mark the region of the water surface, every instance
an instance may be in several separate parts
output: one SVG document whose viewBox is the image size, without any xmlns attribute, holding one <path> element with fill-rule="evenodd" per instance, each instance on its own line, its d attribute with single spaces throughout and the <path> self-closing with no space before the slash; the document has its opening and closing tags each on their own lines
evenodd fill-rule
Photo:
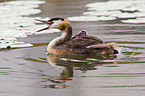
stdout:
<svg viewBox="0 0 145 96">
<path fill-rule="evenodd" d="M 112 57 L 81 56 L 59 55 L 46 55 L 46 51 L 47 43 L 52 39 L 61 34 L 59 33 L 52 33 L 32 35 L 27 38 L 19 39 L 21 41 L 28 42 L 32 44 L 38 46 L 28 48 L 16 49 L 10 50 L 0 51 L 0 78 L 1 85 L 0 90 L 0 95 L 5 96 L 12 96 L 10 95 L 19 96 L 63 96 L 94 96 L 98 95 L 103 96 L 107 95 L 108 96 L 144 96 L 145 92 L 145 54 L 145 31 L 145 25 L 142 19 L 142 22 L 138 21 L 138 18 L 145 18 L 140 16 L 139 12 L 144 14 L 144 10 L 139 10 L 139 4 L 144 5 L 144 1 L 138 0 L 128 0 L 122 1 L 118 0 L 110 1 L 103 1 L 97 2 L 89 0 L 86 5 L 86 1 L 78 0 L 82 5 L 88 9 L 83 11 L 83 13 L 78 14 L 76 9 L 72 13 L 71 15 L 66 18 L 71 21 L 74 30 L 74 34 L 84 29 L 87 30 L 90 35 L 96 36 L 107 42 L 115 42 L 120 47 L 118 56 Z M 47 19 L 51 17 L 55 13 L 45 10 L 50 7 L 51 4 L 57 5 L 58 1 L 47 1 L 40 7 L 43 13 L 40 13 L 37 18 Z M 101 15 L 106 18 L 106 14 L 108 14 L 108 10 L 110 10 L 111 14 L 116 14 L 116 11 L 119 12 L 113 19 L 93 19 L 90 17 L 98 17 L 98 10 Z M 65 4 L 72 5 L 67 2 L 74 2 L 72 1 L 67 1 L 63 0 L 59 2 L 61 6 L 57 10 L 61 16 L 64 14 L 66 17 L 66 13 L 62 13 L 60 8 Z M 74 3 L 71 7 L 80 9 L 78 5 Z M 130 14 L 136 17 L 130 18 L 123 13 Z M 100 5 L 101 4 L 103 8 L 98 9 L 96 5 Z M 40 26 L 35 22 L 31 25 Z M 129 20 L 133 20 L 137 22 L 128 22 Z M 108 18 L 112 18 L 109 12 Z M 130 9 L 128 4 L 132 4 Z M 55 6 L 51 8 L 54 9 L 58 7 Z M 119 17 L 122 13 L 123 18 Z M 66 7 L 66 11 L 70 10 Z M 44 10 L 47 11 L 46 16 Z M 107 4 L 109 4 L 115 5 L 113 6 Z M 104 6 L 110 6 L 105 8 Z M 40 14 L 43 16 L 41 18 Z M 42 7 L 45 6 L 45 9 Z M 39 25 L 41 26 L 38 29 L 43 26 Z M 48 11 L 50 14 L 49 16 Z M 80 16 L 78 15 L 83 14 Z"/>
<path fill-rule="evenodd" d="M 28 35 L 37 34 L 36 31 L 40 28 L 45 26 L 43 25 L 40 26 L 42 27 L 36 25 L 36 20 L 34 19 L 39 19 L 42 17 L 37 17 L 31 16 L 31 17 L 28 15 L 32 15 L 40 13 L 41 11 L 42 10 L 38 9 L 39 5 L 45 3 L 45 1 L 37 0 L 31 1 L 19 0 L 15 0 L 17 1 L 1 2 L 0 5 L 0 19 L 1 23 L 0 24 L 3 26 L 0 26 L 0 49 L 9 47 L 13 48 L 22 47 L 29 47 L 33 46 L 32 44 L 18 41 L 17 38 L 20 37 L 27 37 Z M 49 31 L 50 33 L 52 32 L 50 31 Z M 47 19 L 49 18 L 44 18 Z"/>
</svg>

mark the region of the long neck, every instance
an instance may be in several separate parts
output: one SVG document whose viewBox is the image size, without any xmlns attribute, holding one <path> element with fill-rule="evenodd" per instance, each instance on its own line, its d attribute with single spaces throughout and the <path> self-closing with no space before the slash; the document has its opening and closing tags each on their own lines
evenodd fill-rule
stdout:
<svg viewBox="0 0 145 96">
<path fill-rule="evenodd" d="M 49 43 L 48 47 L 51 47 L 52 48 L 57 46 L 65 42 L 66 41 L 70 40 L 72 36 L 72 28 L 70 24 L 67 25 L 66 24 L 63 30 L 60 31 L 62 31 L 62 35 L 61 36 L 54 39 Z"/>
</svg>

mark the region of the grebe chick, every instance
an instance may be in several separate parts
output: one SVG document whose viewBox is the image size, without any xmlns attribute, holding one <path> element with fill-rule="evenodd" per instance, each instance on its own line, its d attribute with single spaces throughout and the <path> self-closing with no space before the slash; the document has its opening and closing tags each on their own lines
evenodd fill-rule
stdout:
<svg viewBox="0 0 145 96">
<path fill-rule="evenodd" d="M 81 31 L 71 38 L 73 39 L 77 37 L 80 37 L 87 36 L 87 31 L 85 30 L 83 30 Z"/>
<path fill-rule="evenodd" d="M 96 37 L 92 36 L 88 36 L 86 32 L 87 31 L 82 31 L 72 38 L 72 27 L 69 21 L 68 21 L 63 18 L 51 18 L 51 19 L 47 21 L 37 20 L 47 24 L 48 24 L 48 27 L 37 31 L 37 32 L 45 30 L 51 28 L 59 29 L 62 33 L 62 35 L 61 36 L 54 39 L 49 43 L 47 48 L 47 52 L 53 54 L 79 54 L 96 55 L 111 55 L 118 54 L 118 51 L 117 51 L 115 46 L 114 43 L 110 43 L 106 44 L 100 39 Z"/>
</svg>

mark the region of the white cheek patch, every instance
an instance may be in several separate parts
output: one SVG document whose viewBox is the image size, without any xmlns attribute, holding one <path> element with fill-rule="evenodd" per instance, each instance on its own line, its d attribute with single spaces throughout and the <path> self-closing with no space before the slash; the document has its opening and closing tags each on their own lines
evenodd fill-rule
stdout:
<svg viewBox="0 0 145 96">
<path fill-rule="evenodd" d="M 49 27 L 52 28 L 58 28 L 58 25 L 62 23 L 61 22 L 60 20 L 56 21 L 52 21 L 55 22 Z"/>
</svg>

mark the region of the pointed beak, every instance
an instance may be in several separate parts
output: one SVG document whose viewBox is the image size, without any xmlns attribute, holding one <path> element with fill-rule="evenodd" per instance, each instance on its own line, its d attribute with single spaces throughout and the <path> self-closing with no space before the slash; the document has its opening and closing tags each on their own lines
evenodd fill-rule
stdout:
<svg viewBox="0 0 145 96">
<path fill-rule="evenodd" d="M 53 22 L 40 20 L 38 19 L 34 19 L 41 22 L 45 24 L 48 24 L 48 27 L 41 29 L 35 32 L 38 32 L 49 29 L 49 28 Z"/>
</svg>

